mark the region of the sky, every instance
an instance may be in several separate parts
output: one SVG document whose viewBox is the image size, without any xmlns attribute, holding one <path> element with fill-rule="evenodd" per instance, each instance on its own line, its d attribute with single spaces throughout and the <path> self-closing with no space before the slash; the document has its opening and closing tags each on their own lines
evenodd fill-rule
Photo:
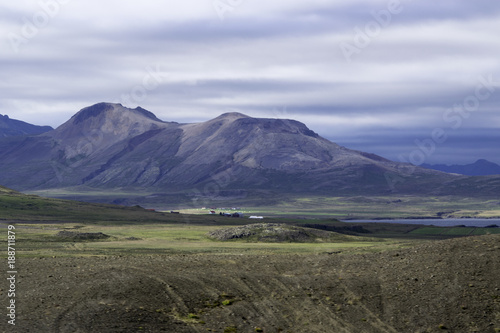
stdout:
<svg viewBox="0 0 500 333">
<path fill-rule="evenodd" d="M 141 106 L 166 121 L 197 122 L 208 120 L 226 112 L 239 112 L 255 117 L 297 119 L 324 137 L 348 148 L 374 153 L 390 159 L 419 165 L 423 163 L 466 164 L 481 158 L 500 163 L 500 2 L 492 0 L 450 0 L 430 1 L 394 0 L 308 1 L 286 0 L 144 0 L 140 1 L 116 0 L 21 0 L 0 2 L 0 114 L 38 125 L 59 126 L 81 109 L 99 102 L 116 102 L 132 108 Z"/>
</svg>

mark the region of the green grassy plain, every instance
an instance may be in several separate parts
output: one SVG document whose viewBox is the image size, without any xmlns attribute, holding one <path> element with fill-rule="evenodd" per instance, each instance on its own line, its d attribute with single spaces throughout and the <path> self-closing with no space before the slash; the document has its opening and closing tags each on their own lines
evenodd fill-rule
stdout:
<svg viewBox="0 0 500 333">
<path fill-rule="evenodd" d="M 342 223 L 335 217 L 364 218 L 385 215 L 385 217 L 409 217 L 428 216 L 440 211 L 444 214 L 453 214 L 467 202 L 468 207 L 477 207 L 478 211 L 494 206 L 495 202 L 465 199 L 457 200 L 439 198 L 395 197 L 311 198 L 300 198 L 292 202 L 283 202 L 274 207 L 238 207 L 245 215 L 262 215 L 267 217 L 263 220 L 251 220 L 247 218 L 232 218 L 207 214 L 209 209 L 194 208 L 183 210 L 181 214 L 150 211 L 140 207 L 96 204 L 26 195 L 0 187 L 0 223 L 4 226 L 11 223 L 16 226 L 19 256 L 65 256 L 174 254 L 187 253 L 214 253 L 229 254 L 248 253 L 252 254 L 283 253 L 311 254 L 315 253 L 364 251 L 373 252 L 408 246 L 416 242 L 470 235 L 478 235 L 500 232 L 499 228 L 441 228 L 429 226 L 374 223 Z M 263 243 L 243 241 L 215 241 L 207 237 L 207 232 L 226 227 L 260 222 L 272 222 L 319 228 L 351 235 L 351 241 L 303 243 Z M 84 232 L 101 232 L 112 237 L 105 240 L 89 241 L 73 241 L 56 237 L 57 232 L 65 230 Z M 360 227 L 363 231 L 349 229 L 354 225 Z"/>
<path fill-rule="evenodd" d="M 500 233 L 499 228 L 441 227 L 434 227 L 410 225 L 397 225 L 370 223 L 361 225 L 369 232 L 365 234 L 360 233 L 350 236 L 340 242 L 285 243 L 250 242 L 241 240 L 229 241 L 216 241 L 209 238 L 206 233 L 227 226 L 184 223 L 169 224 L 159 223 L 111 223 L 107 222 L 95 223 L 44 223 L 16 222 L 15 227 L 18 256 L 26 257 L 83 256 L 136 255 L 171 254 L 257 254 L 301 254 L 378 252 L 411 246 L 423 242 L 460 236 Z M 103 240 L 81 241 L 70 240 L 56 236 L 61 231 L 69 231 L 85 233 L 94 233 L 101 232 L 111 237 Z M 323 220 L 314 220 L 330 227 L 343 227 L 346 223 Z M 272 219 L 277 222 L 287 222 L 282 219 Z"/>
<path fill-rule="evenodd" d="M 215 241 L 207 237 L 208 232 L 220 228 L 220 226 L 186 225 L 172 224 L 111 225 L 107 224 L 81 225 L 72 223 L 52 224 L 38 224 L 16 223 L 16 234 L 18 245 L 18 255 L 27 257 L 52 256 L 139 255 L 164 254 L 216 253 L 221 254 L 308 254 L 338 251 L 379 251 L 408 245 L 408 241 L 396 240 L 385 240 L 374 238 L 353 237 L 352 241 L 334 243 L 271 243 L 236 241 Z M 57 233 L 62 230 L 89 233 L 101 232 L 112 237 L 104 240 L 84 241 L 73 241 L 57 237 Z"/>
</svg>

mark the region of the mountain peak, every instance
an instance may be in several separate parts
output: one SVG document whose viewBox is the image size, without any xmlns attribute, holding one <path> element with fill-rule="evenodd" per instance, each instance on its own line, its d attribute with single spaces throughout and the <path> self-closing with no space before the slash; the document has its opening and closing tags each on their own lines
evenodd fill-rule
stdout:
<svg viewBox="0 0 500 333">
<path fill-rule="evenodd" d="M 82 146 L 82 142 L 94 146 L 98 143 L 103 147 L 112 145 L 122 140 L 139 135 L 149 131 L 168 127 L 172 125 L 160 120 L 152 113 L 142 108 L 138 107 L 134 109 L 126 108 L 122 104 L 114 103 L 98 103 L 82 109 L 78 112 L 68 121 L 60 126 L 49 135 L 55 139 L 65 143 L 64 153 L 67 159 L 84 153 Z"/>
<path fill-rule="evenodd" d="M 133 110 L 153 120 L 163 122 L 163 121 L 158 118 L 157 118 L 155 114 L 141 107 L 137 107 L 134 109 Z"/>
<path fill-rule="evenodd" d="M 124 116 L 127 114 L 139 118 L 147 118 L 156 122 L 164 122 L 158 118 L 151 112 L 140 107 L 133 109 L 125 107 L 121 104 L 117 103 L 111 103 L 101 102 L 88 107 L 84 108 L 74 115 L 71 120 L 72 120 L 73 125 L 78 125 L 83 123 L 89 120 L 93 121 L 94 119 L 120 116 Z"/>
<path fill-rule="evenodd" d="M 120 104 L 103 103 L 105 102 L 101 103 L 98 103 L 88 107 L 84 108 L 76 114 L 75 113 L 74 120 L 74 125 L 79 124 L 90 118 L 98 117 L 100 115 L 106 112 L 107 111 L 115 109 L 117 107 L 124 107 Z"/>
<path fill-rule="evenodd" d="M 221 120 L 225 119 L 230 120 L 234 120 L 242 118 L 252 118 L 244 114 L 237 112 L 228 112 L 223 114 L 222 114 L 213 120 Z"/>
</svg>

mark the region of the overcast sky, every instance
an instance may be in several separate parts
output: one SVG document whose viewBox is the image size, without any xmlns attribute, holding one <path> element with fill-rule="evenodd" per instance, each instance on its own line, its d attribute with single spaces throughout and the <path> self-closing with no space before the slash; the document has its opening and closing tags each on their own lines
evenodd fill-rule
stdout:
<svg viewBox="0 0 500 333">
<path fill-rule="evenodd" d="M 500 164 L 500 0 L 385 1 L 371 0 L 331 1 L 265 0 L 141 0 L 20 0 L 0 2 L 0 114 L 39 125 L 59 126 L 80 109 L 101 101 L 116 102 L 132 108 L 140 105 L 166 121 L 193 122 L 208 120 L 225 112 L 236 111 L 255 117 L 288 118 L 299 120 L 323 136 L 346 147 L 375 153 L 394 160 L 415 163 L 470 163 L 482 157 Z"/>
</svg>

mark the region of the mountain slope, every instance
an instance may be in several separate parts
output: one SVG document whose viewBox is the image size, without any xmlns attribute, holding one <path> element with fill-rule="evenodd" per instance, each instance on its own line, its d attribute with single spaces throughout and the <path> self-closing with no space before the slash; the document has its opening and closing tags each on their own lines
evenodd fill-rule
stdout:
<svg viewBox="0 0 500 333">
<path fill-rule="evenodd" d="M 446 187 L 467 178 L 390 161 L 374 155 L 347 149 L 321 137 L 298 121 L 281 119 L 257 119 L 238 113 L 227 113 L 209 121 L 193 124 L 164 123 L 151 113 L 141 108 L 129 109 L 119 104 L 100 103 L 81 110 L 67 122 L 54 130 L 39 136 L 0 142 L 0 168 L 5 171 L 0 174 L 0 183 L 18 190 L 44 189 L 80 186 L 102 189 L 148 190 L 162 192 L 189 191 L 213 196 L 224 190 L 236 191 L 267 190 L 283 193 L 320 193 L 339 195 L 358 193 L 369 194 L 388 194 L 393 192 L 441 194 L 446 193 Z M 475 182 L 468 182 L 464 190 L 476 187 Z"/>
<path fill-rule="evenodd" d="M 11 119 L 6 115 L 0 115 L 0 138 L 5 137 L 21 136 L 32 135 L 36 135 L 44 133 L 52 130 L 51 126 L 39 126 L 30 124 L 19 120 Z"/>
<path fill-rule="evenodd" d="M 496 175 L 500 175 L 500 165 L 488 161 L 484 159 L 481 159 L 471 164 L 463 165 L 446 165 L 442 164 L 434 165 L 424 164 L 421 166 L 430 169 L 437 170 L 449 173 L 454 173 L 471 176 L 479 176 Z"/>
</svg>

